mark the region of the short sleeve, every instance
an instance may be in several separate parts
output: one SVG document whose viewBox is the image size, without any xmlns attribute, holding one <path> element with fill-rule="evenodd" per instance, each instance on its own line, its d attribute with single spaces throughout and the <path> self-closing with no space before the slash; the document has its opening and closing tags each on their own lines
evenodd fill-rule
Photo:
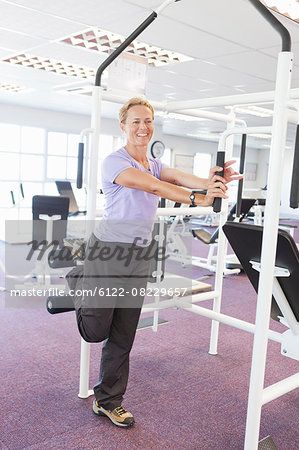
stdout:
<svg viewBox="0 0 299 450">
<path fill-rule="evenodd" d="M 108 182 L 114 182 L 116 177 L 123 171 L 129 168 L 132 168 L 132 165 L 128 159 L 119 155 L 113 154 L 109 154 L 104 160 L 102 164 L 102 179 Z"/>
</svg>

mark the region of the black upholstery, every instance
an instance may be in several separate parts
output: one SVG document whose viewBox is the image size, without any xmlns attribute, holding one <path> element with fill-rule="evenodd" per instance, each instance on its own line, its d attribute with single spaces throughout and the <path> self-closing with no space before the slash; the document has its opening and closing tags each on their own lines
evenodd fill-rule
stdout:
<svg viewBox="0 0 299 450">
<path fill-rule="evenodd" d="M 60 248 L 63 244 L 63 240 L 66 236 L 67 220 L 69 209 L 69 198 L 57 196 L 34 195 L 32 201 L 33 229 L 33 240 L 40 242 L 46 239 L 46 234 L 47 224 L 46 220 L 41 220 L 39 216 L 43 214 L 49 216 L 58 215 L 62 216 L 60 220 L 54 221 L 53 226 L 53 236 L 52 241 L 58 241 Z"/>
<path fill-rule="evenodd" d="M 210 233 L 206 230 L 202 228 L 192 229 L 191 231 L 194 237 L 200 240 L 206 244 L 213 244 L 217 241 L 219 233 L 219 227 L 213 232 L 215 233 Z M 241 222 L 255 203 L 257 199 L 242 199 L 241 210 L 241 216 L 239 220 Z M 228 214 L 227 221 L 231 221 L 234 220 L 237 205 L 235 204 L 229 212 Z"/>
<path fill-rule="evenodd" d="M 230 244 L 241 263 L 243 268 L 256 291 L 258 290 L 259 273 L 251 267 L 250 260 L 260 262 L 260 258 L 262 241 L 263 227 L 241 223 L 232 222 L 228 222 L 223 226 L 223 230 Z M 283 230 L 279 230 L 275 266 L 288 269 L 290 273 L 290 277 L 279 277 L 277 278 L 282 289 L 298 322 L 299 320 L 299 253 L 296 244 L 291 236 Z M 273 298 L 272 305 L 272 310 L 271 317 L 277 319 L 277 315 L 281 313 L 276 303 Z"/>
</svg>

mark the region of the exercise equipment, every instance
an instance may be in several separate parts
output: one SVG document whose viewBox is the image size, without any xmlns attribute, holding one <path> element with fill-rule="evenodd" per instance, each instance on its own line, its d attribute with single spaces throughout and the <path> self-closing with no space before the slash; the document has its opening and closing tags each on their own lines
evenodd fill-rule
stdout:
<svg viewBox="0 0 299 450">
<path fill-rule="evenodd" d="M 218 151 L 217 153 L 216 162 L 216 166 L 224 167 L 223 168 L 223 170 L 219 171 L 216 172 L 216 176 L 217 175 L 223 176 L 224 171 L 225 155 L 225 151 Z M 213 211 L 217 213 L 221 211 L 221 198 L 215 198 L 213 202 Z"/>
<path fill-rule="evenodd" d="M 48 259 L 52 252 L 63 246 L 63 240 L 66 235 L 67 229 L 67 220 L 69 208 L 69 198 L 65 197 L 36 195 L 32 199 L 32 237 L 31 246 L 28 250 L 28 260 L 35 260 L 35 267 L 28 273 L 24 277 L 24 283 L 15 285 L 15 289 L 20 290 L 29 290 L 33 288 L 46 290 L 52 288 L 64 289 L 64 285 L 60 284 L 54 284 L 51 279 L 51 275 L 63 276 L 63 273 L 53 272 L 48 263 Z"/>
<path fill-rule="evenodd" d="M 283 230 L 279 229 L 275 262 L 275 278 L 285 296 L 285 300 L 281 300 L 278 288 L 274 288 L 274 298 L 275 302 L 272 301 L 272 318 L 281 322 L 293 328 L 293 333 L 299 335 L 299 252 L 296 244 L 290 234 Z M 224 232 L 228 239 L 241 264 L 256 292 L 258 292 L 259 275 L 259 271 L 261 259 L 261 251 L 263 232 L 263 227 L 250 224 L 231 222 L 227 222 L 223 228 Z M 299 340 L 298 342 L 298 361 L 299 359 Z M 287 301 L 289 307 L 285 306 Z M 290 314 L 290 308 L 292 313 L 293 317 Z M 278 302 L 279 310 L 277 307 Z"/>
<path fill-rule="evenodd" d="M 191 231 L 193 236 L 205 244 L 209 246 L 209 252 L 207 258 L 198 257 L 192 259 L 194 265 L 200 267 L 205 268 L 213 272 L 216 272 L 216 267 L 214 255 L 215 251 L 217 247 L 219 232 L 219 226 L 212 234 L 203 228 L 192 229 Z M 238 204 L 235 204 L 228 214 L 227 221 L 233 221 L 237 218 L 238 221 L 241 222 L 247 214 L 256 201 L 255 199 L 239 199 L 239 213 L 237 212 Z M 242 266 L 236 257 L 232 254 L 233 255 L 226 255 L 226 269 L 224 270 L 224 274 L 232 274 L 239 273 L 242 268 Z"/>
<path fill-rule="evenodd" d="M 236 134 L 244 134 L 267 133 L 272 136 L 270 153 L 268 183 L 268 196 L 265 211 L 264 230 L 262 244 L 259 288 L 258 294 L 256 324 L 250 324 L 225 315 L 220 313 L 222 285 L 222 277 L 225 261 L 225 250 L 226 244 L 222 229 L 226 218 L 227 202 L 223 202 L 220 214 L 220 225 L 215 290 L 204 294 L 199 294 L 201 299 L 214 298 L 213 310 L 202 308 L 197 305 L 186 303 L 180 298 L 165 301 L 163 307 L 178 306 L 212 319 L 210 354 L 217 354 L 217 348 L 219 321 L 254 333 L 254 343 L 247 418 L 245 444 L 245 450 L 254 450 L 258 447 L 258 443 L 261 409 L 263 402 L 263 388 L 266 358 L 266 349 L 268 338 L 281 342 L 281 336 L 277 333 L 269 330 L 269 325 L 273 283 L 275 268 L 275 257 L 279 212 L 279 204 L 282 179 L 282 171 L 284 152 L 286 140 L 286 130 L 288 121 L 299 124 L 299 111 L 290 111 L 288 107 L 293 57 L 290 36 L 287 30 L 265 6 L 258 0 L 248 0 L 281 36 L 282 40 L 282 50 L 278 57 L 277 77 L 274 95 L 274 110 L 272 127 L 248 127 L 244 124 L 240 127 L 230 127 L 220 138 L 218 151 L 226 151 L 226 160 L 230 159 L 232 151 L 226 145 L 227 139 Z M 92 130 L 92 146 L 90 158 L 92 162 L 89 174 L 90 188 L 88 192 L 87 215 L 88 220 L 92 220 L 95 214 L 96 206 L 96 193 L 100 112 L 101 94 L 100 83 L 101 73 L 107 66 L 124 48 L 123 44 L 119 47 L 117 55 L 115 52 L 100 66 L 93 95 Z M 214 106 L 221 106 L 221 101 L 213 99 L 209 102 L 206 98 L 187 102 L 168 102 L 164 106 L 167 111 Z M 89 394 L 88 383 L 89 346 L 81 340 L 81 359 L 80 366 L 85 369 L 80 374 L 80 393 Z M 265 101 L 273 100 L 273 96 L 270 92 L 262 94 L 247 94 L 246 100 L 240 95 L 232 99 L 232 104 Z M 219 117 L 211 111 L 200 111 L 195 115 L 212 118 Z M 294 169 L 292 187 L 298 178 L 298 171 Z M 161 5 L 159 12 L 172 2 L 168 1 Z M 222 98 L 222 104 L 228 105 L 228 97 Z M 299 203 L 296 198 L 291 207 L 297 207 Z M 274 398 L 272 389 L 266 396 Z M 193 296 L 192 301 L 197 300 L 199 296 Z M 153 304 L 153 310 L 157 310 L 157 304 Z M 131 35 L 132 40 L 139 34 Z M 227 121 L 232 122 L 232 115 Z M 294 379 L 288 381 L 294 384 Z M 145 26 L 152 22 L 152 18 Z M 92 231 L 92 226 L 88 232 Z"/>
</svg>

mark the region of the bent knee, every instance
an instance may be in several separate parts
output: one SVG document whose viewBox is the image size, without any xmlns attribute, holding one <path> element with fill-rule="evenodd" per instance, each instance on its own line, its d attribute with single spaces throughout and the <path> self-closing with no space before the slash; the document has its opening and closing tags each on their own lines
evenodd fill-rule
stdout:
<svg viewBox="0 0 299 450">
<path fill-rule="evenodd" d="M 86 342 L 93 343 L 98 343 L 108 338 L 110 329 L 110 323 L 104 321 L 102 317 L 97 315 L 93 309 L 91 314 L 90 310 L 80 309 L 77 313 L 77 322 L 79 331 L 81 336 Z"/>
</svg>

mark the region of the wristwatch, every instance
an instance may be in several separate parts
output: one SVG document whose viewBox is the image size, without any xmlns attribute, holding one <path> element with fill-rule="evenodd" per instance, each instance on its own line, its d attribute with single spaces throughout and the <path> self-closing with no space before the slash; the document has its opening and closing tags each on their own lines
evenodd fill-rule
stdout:
<svg viewBox="0 0 299 450">
<path fill-rule="evenodd" d="M 191 204 L 194 208 L 196 206 L 194 201 L 195 199 L 195 195 L 193 190 L 190 194 L 189 198 L 190 198 Z"/>
</svg>

